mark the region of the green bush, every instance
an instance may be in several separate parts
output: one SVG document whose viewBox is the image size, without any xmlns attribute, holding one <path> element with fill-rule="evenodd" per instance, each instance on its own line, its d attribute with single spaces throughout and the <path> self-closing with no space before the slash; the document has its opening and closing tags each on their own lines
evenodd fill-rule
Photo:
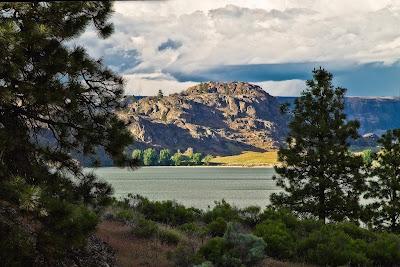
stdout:
<svg viewBox="0 0 400 267">
<path fill-rule="evenodd" d="M 266 245 L 263 239 L 251 234 L 245 234 L 240 232 L 238 225 L 233 223 L 229 223 L 226 231 L 224 235 L 225 241 L 232 247 L 230 253 L 241 260 L 239 261 L 246 266 L 253 266 L 264 258 L 264 252 Z"/>
<path fill-rule="evenodd" d="M 167 256 L 177 267 L 185 267 L 192 266 L 197 263 L 201 262 L 198 255 L 196 253 L 196 245 L 187 240 L 183 239 L 179 243 L 177 247 L 174 251 L 168 253 Z"/>
<path fill-rule="evenodd" d="M 199 254 L 204 260 L 212 262 L 217 267 L 253 266 L 258 262 L 264 258 L 265 243 L 262 239 L 250 234 L 246 234 L 240 233 L 237 224 L 229 223 L 226 231 L 223 237 L 216 237 L 211 239 L 203 246 L 199 249 Z"/>
<path fill-rule="evenodd" d="M 368 244 L 367 250 L 367 254 L 369 258 L 373 261 L 374 266 L 397 266 L 400 262 L 400 238 L 398 235 L 387 233 L 377 234 L 377 239 L 374 241 Z"/>
<path fill-rule="evenodd" d="M 307 262 L 317 264 L 323 266 L 340 266 L 338 265 L 365 266 L 370 265 L 370 262 L 366 256 L 365 253 L 367 246 L 366 242 L 360 239 L 353 239 L 342 230 L 333 225 L 326 225 L 315 231 L 310 234 L 309 237 L 301 241 L 298 248 L 298 253 L 297 257 L 305 259 Z"/>
<path fill-rule="evenodd" d="M 45 254 L 60 257 L 56 254 L 63 254 L 67 248 L 79 248 L 85 246 L 88 235 L 94 231 L 98 222 L 98 218 L 96 214 L 84 206 L 82 205 L 77 205 L 56 199 L 46 199 L 47 216 L 43 218 L 41 230 L 39 232 L 38 237 L 38 241 Z M 61 247 L 65 250 L 60 250 Z"/>
<path fill-rule="evenodd" d="M 228 222 L 233 221 L 237 221 L 240 219 L 239 214 L 239 210 L 235 207 L 232 206 L 224 200 L 220 201 L 222 202 L 215 201 L 215 205 L 212 209 L 207 211 L 204 215 L 204 220 L 206 223 L 210 223 L 210 222 L 215 220 L 219 217 L 223 218 L 224 220 Z"/>
<path fill-rule="evenodd" d="M 280 221 L 289 229 L 295 230 L 299 225 L 299 221 L 297 217 L 287 209 L 275 209 L 270 207 L 266 209 L 260 214 L 260 222 L 268 220 L 275 221 Z"/>
<path fill-rule="evenodd" d="M 14 221 L 10 221 L 11 215 L 10 218 L 3 217 L 3 214 L 0 214 L 0 258 L 1 266 L 8 266 L 12 267 L 23 266 L 33 266 L 35 257 L 34 250 L 34 242 L 31 237 L 31 235 L 20 226 L 16 225 Z"/>
<path fill-rule="evenodd" d="M 177 245 L 182 238 L 182 234 L 177 231 L 173 229 L 159 228 L 158 235 L 159 240 L 163 243 L 174 245 Z"/>
<path fill-rule="evenodd" d="M 138 195 L 131 198 L 134 203 L 135 201 L 134 207 L 137 211 L 141 213 L 148 219 L 158 222 L 170 225 L 180 225 L 186 223 L 193 222 L 197 218 L 201 217 L 201 211 L 197 209 L 193 208 L 187 208 L 184 206 L 173 201 L 151 201 L 144 197 Z"/>
<path fill-rule="evenodd" d="M 135 224 L 132 229 L 132 233 L 136 236 L 142 238 L 150 238 L 156 236 L 156 235 L 158 231 L 158 225 L 154 222 L 150 220 L 147 220 L 143 218 L 139 218 Z"/>
<path fill-rule="evenodd" d="M 224 238 L 220 237 L 216 237 L 209 240 L 208 241 L 205 245 L 200 248 L 199 253 L 201 256 L 210 261 L 218 266 L 224 266 L 223 262 L 224 262 L 223 256 L 227 250 L 227 247 Z"/>
<path fill-rule="evenodd" d="M 241 222 L 250 227 L 253 227 L 260 222 L 261 208 L 258 206 L 250 206 L 240 210 L 240 216 Z"/>
<path fill-rule="evenodd" d="M 134 218 L 134 214 L 133 210 L 129 209 L 123 209 L 118 211 L 117 210 L 115 217 L 118 220 L 124 222 L 129 222 L 133 220 Z"/>
<path fill-rule="evenodd" d="M 193 236 L 199 237 L 201 238 L 206 236 L 208 232 L 208 228 L 204 226 L 194 223 L 188 223 L 178 226 L 178 229 L 184 233 L 188 235 Z"/>
<path fill-rule="evenodd" d="M 266 251 L 267 255 L 277 258 L 284 259 L 291 258 L 295 251 L 295 241 L 293 237 L 287 228 L 282 222 L 278 221 L 267 220 L 261 224 L 257 225 L 254 232 L 256 236 L 262 237 L 266 244 Z"/>
<path fill-rule="evenodd" d="M 226 230 L 227 224 L 223 218 L 222 217 L 218 217 L 218 218 L 207 225 L 207 228 L 210 235 L 214 237 L 219 236 L 223 236 Z"/>
</svg>

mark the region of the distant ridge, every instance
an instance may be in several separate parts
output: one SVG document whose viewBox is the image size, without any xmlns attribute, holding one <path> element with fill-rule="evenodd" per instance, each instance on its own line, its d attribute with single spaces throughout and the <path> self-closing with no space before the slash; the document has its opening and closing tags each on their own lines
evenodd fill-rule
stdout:
<svg viewBox="0 0 400 267">
<path fill-rule="evenodd" d="M 361 123 L 360 130 L 360 134 L 373 133 L 377 135 L 380 135 L 388 129 L 400 128 L 400 97 L 363 97 L 353 96 L 351 97 L 346 97 L 345 102 L 345 112 L 347 115 L 349 120 L 357 120 Z M 296 97 L 275 97 L 280 104 L 285 103 L 293 104 Z"/>
</svg>

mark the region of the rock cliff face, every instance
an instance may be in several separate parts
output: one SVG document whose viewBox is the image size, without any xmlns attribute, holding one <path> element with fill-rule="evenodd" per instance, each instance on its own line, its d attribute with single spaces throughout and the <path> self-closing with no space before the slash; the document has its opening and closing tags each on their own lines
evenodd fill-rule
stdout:
<svg viewBox="0 0 400 267">
<path fill-rule="evenodd" d="M 150 146 L 158 148 L 168 148 L 174 150 L 184 150 L 191 146 L 195 151 L 217 155 L 235 154 L 244 150 L 263 151 L 276 148 L 286 135 L 286 119 L 280 112 L 278 101 L 258 86 L 241 82 L 226 83 L 214 82 L 208 82 L 192 87 L 181 93 L 162 97 L 147 97 L 130 104 L 126 112 L 119 115 L 129 122 L 129 128 L 138 141 L 135 145 L 145 147 Z"/>
</svg>

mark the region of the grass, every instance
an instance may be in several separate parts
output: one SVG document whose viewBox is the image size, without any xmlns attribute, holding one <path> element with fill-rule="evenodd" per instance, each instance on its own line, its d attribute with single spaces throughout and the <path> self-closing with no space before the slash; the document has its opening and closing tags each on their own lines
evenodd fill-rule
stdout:
<svg viewBox="0 0 400 267">
<path fill-rule="evenodd" d="M 228 156 L 221 156 L 213 158 L 210 162 L 214 164 L 229 166 L 272 166 L 277 163 L 277 151 L 263 152 L 259 152 L 245 151 L 238 155 Z"/>
<path fill-rule="evenodd" d="M 173 251 L 177 247 L 174 245 L 168 245 L 157 241 L 153 239 L 149 239 L 137 238 L 131 234 L 131 227 L 121 222 L 104 220 L 97 227 L 96 235 L 102 240 L 110 245 L 114 250 L 116 254 L 117 266 L 124 267 L 136 267 L 140 266 L 153 267 L 171 267 L 175 266 L 167 257 L 167 253 Z M 263 267 L 311 267 L 315 267 L 312 265 L 297 263 L 283 262 L 271 258 L 267 258 L 256 266 Z M 203 242 L 196 240 L 199 245 Z"/>
<path fill-rule="evenodd" d="M 152 239 L 135 238 L 131 233 L 131 227 L 120 222 L 110 221 L 104 221 L 98 225 L 96 235 L 111 246 L 116 251 L 117 266 L 126 267 L 135 267 L 139 266 L 156 267 L 173 267 L 174 265 L 167 259 L 166 255 L 168 251 L 172 251 L 175 247 L 170 245 L 160 243 Z"/>
</svg>

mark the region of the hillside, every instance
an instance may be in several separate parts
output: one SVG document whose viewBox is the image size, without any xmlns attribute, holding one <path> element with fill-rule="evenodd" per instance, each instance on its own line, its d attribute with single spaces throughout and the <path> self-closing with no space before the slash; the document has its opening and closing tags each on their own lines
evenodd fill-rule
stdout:
<svg viewBox="0 0 400 267">
<path fill-rule="evenodd" d="M 192 87 L 180 93 L 160 98 L 154 97 L 146 97 L 129 104 L 127 110 L 119 115 L 129 123 L 129 128 L 137 140 L 136 146 L 143 147 L 168 148 L 174 150 L 184 150 L 191 146 L 195 151 L 217 155 L 226 155 L 235 154 L 245 151 L 267 151 L 276 148 L 286 135 L 286 119 L 280 112 L 278 101 L 258 86 L 241 82 L 224 83 L 214 82 L 208 82 Z"/>
<path fill-rule="evenodd" d="M 345 101 L 345 112 L 350 120 L 357 119 L 360 123 L 360 133 L 363 135 L 369 133 L 374 133 L 379 135 L 386 131 L 387 129 L 400 128 L 400 116 L 397 115 L 400 110 L 400 98 L 380 97 L 347 97 Z M 293 103 L 296 97 L 275 97 L 279 103 Z"/>
</svg>

